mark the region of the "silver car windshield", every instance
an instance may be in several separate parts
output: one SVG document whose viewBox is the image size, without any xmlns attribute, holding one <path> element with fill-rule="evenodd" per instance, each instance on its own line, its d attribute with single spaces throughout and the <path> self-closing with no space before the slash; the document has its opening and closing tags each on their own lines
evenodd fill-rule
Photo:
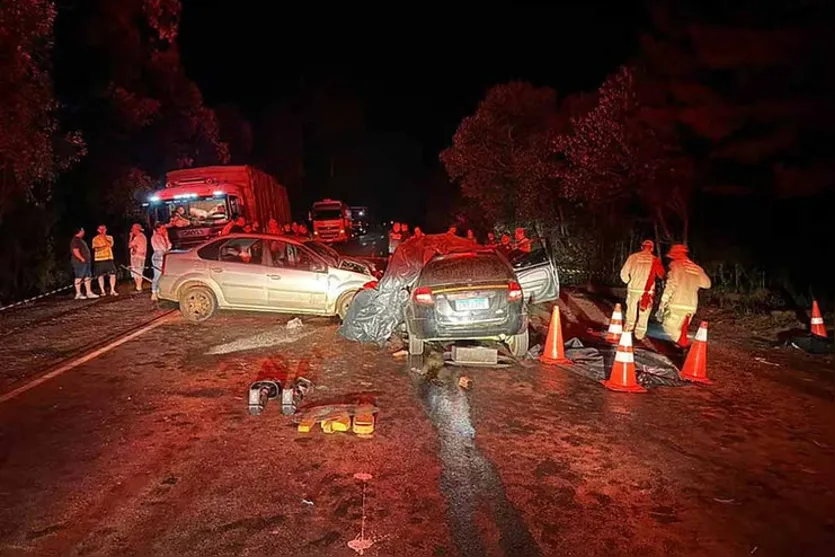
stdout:
<svg viewBox="0 0 835 557">
<path fill-rule="evenodd" d="M 305 246 L 311 249 L 319 255 L 325 258 L 334 266 L 338 266 L 341 259 L 340 254 L 328 246 L 319 242 L 313 241 L 305 242 Z"/>
</svg>

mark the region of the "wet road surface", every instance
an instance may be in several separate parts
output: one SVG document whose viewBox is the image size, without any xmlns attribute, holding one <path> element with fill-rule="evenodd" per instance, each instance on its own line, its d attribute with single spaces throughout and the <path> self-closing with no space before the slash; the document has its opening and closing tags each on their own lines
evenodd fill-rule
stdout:
<svg viewBox="0 0 835 557">
<path fill-rule="evenodd" d="M 200 326 L 174 320 L 0 406 L 0 555 L 354 555 L 348 543 L 360 534 L 362 515 L 366 516 L 365 536 L 373 543 L 366 555 L 829 555 L 835 539 L 835 418 L 831 365 L 786 351 L 768 352 L 769 365 L 752 361 L 753 353 L 712 334 L 709 371 L 716 385 L 657 388 L 644 395 L 614 394 L 575 372 L 527 360 L 503 369 L 444 368 L 438 373 L 424 373 L 426 362 L 393 358 L 392 350 L 350 343 L 338 336 L 334 320 L 305 318 L 301 329 L 287 329 L 288 317 L 226 313 Z M 274 401 L 259 418 L 247 415 L 246 388 L 262 371 L 305 370 L 316 386 L 306 402 L 340 401 L 355 395 L 373 396 L 381 410 L 374 438 L 365 440 L 350 434 L 299 433 Z M 129 324 L 130 318 L 114 319 L 116 304 L 88 308 L 65 323 L 62 309 L 42 310 L 38 327 L 21 327 L 24 317 L 1 325 L 20 329 L 1 338 L 4 385 L 19 384 L 48 363 L 80 347 L 80 336 Z M 567 336 L 582 336 L 600 305 L 579 296 L 562 301 Z M 142 299 L 119 300 L 119 315 L 145 319 L 155 310 Z M 364 503 L 358 473 L 371 474 Z M 469 392 L 456 386 L 462 373 L 474 381 Z M 36 354 L 55 342 L 58 347 L 46 361 Z"/>
</svg>

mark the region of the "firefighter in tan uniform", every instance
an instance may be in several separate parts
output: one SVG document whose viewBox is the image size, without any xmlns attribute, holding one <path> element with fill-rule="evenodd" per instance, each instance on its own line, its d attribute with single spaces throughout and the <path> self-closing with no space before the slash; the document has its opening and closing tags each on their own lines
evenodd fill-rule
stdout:
<svg viewBox="0 0 835 557">
<path fill-rule="evenodd" d="M 626 316 L 625 331 L 632 332 L 637 340 L 643 339 L 647 331 L 648 320 L 653 306 L 656 278 L 664 279 L 665 273 L 663 265 L 658 257 L 653 255 L 654 245 L 653 240 L 644 240 L 641 245 L 641 251 L 630 255 L 627 259 L 620 273 L 621 280 L 629 286 L 626 301 Z"/>
<path fill-rule="evenodd" d="M 698 308 L 698 289 L 710 289 L 711 281 L 703 269 L 688 258 L 688 248 L 680 243 L 672 246 L 668 255 L 672 260 L 669 270 L 668 277 L 659 306 L 657 316 L 666 334 L 683 347 L 688 346 L 687 330 L 691 320 Z"/>
</svg>

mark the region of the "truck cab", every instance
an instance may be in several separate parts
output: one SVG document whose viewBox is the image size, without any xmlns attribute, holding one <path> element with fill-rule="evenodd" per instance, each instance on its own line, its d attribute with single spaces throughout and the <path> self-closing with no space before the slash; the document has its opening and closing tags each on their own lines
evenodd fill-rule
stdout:
<svg viewBox="0 0 835 557">
<path fill-rule="evenodd" d="M 213 185 L 182 185 L 166 188 L 154 193 L 148 200 L 148 211 L 152 227 L 160 222 L 169 226 L 169 239 L 176 249 L 185 249 L 201 243 L 219 234 L 233 216 L 242 214 L 242 192 L 233 186 L 227 186 L 222 189 L 214 189 Z"/>
<path fill-rule="evenodd" d="M 314 238 L 324 243 L 345 242 L 352 237 L 353 230 L 352 215 L 349 207 L 344 202 L 328 199 L 314 203 L 309 216 L 312 224 Z"/>
<path fill-rule="evenodd" d="M 226 225 L 236 217 L 242 217 L 250 225 L 258 224 L 263 229 L 272 218 L 280 225 L 290 222 L 290 208 L 286 189 L 271 176 L 251 166 L 210 166 L 169 171 L 166 175 L 164 187 L 153 193 L 143 205 L 147 212 L 149 223 L 152 227 L 159 223 L 166 225 L 169 231 L 169 237 L 175 249 L 188 249 L 220 234 Z"/>
</svg>

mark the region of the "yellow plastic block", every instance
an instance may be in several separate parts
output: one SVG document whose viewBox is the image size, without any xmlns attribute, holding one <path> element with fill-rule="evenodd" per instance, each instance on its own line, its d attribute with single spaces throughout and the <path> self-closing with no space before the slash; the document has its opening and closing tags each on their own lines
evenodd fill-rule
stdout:
<svg viewBox="0 0 835 557">
<path fill-rule="evenodd" d="M 370 413 L 363 413 L 355 415 L 353 422 L 353 432 L 358 435 L 370 435 L 374 433 L 375 419 L 374 414 Z"/>
<path fill-rule="evenodd" d="M 332 425 L 333 424 L 332 420 L 328 419 L 324 420 L 322 420 L 320 425 L 323 432 L 323 433 L 330 434 L 334 432 Z"/>
<path fill-rule="evenodd" d="M 298 426 L 297 431 L 300 432 L 305 433 L 309 433 L 314 425 L 315 425 L 315 421 L 302 421 L 302 422 L 298 424 Z"/>
<path fill-rule="evenodd" d="M 330 423 L 333 431 L 336 432 L 346 432 L 350 431 L 351 427 L 351 419 L 349 415 L 345 415 L 333 419 Z"/>
</svg>

